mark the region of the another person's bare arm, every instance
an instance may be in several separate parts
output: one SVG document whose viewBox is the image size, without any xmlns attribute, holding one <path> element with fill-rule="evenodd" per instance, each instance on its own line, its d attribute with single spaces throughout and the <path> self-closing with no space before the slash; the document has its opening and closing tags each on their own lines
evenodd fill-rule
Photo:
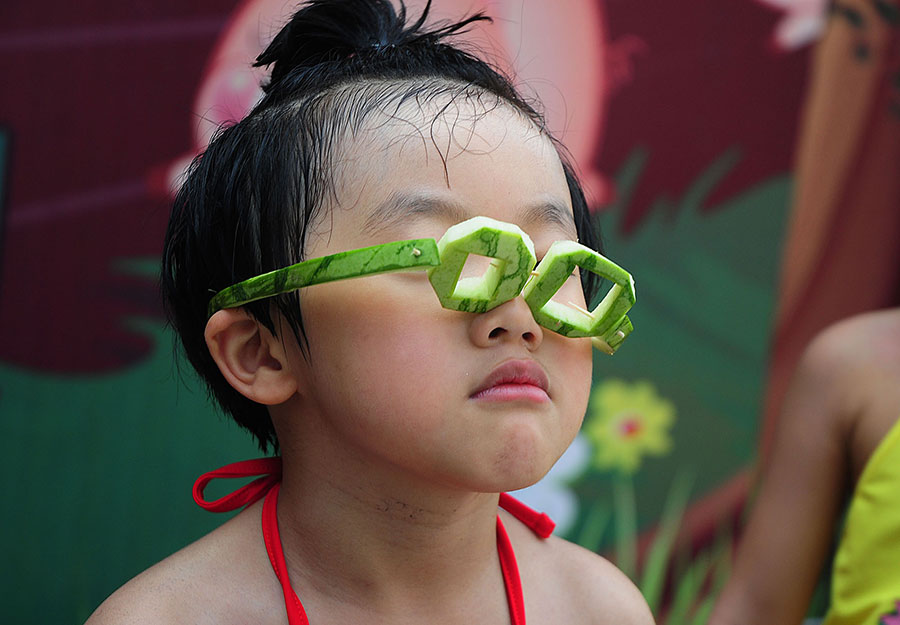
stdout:
<svg viewBox="0 0 900 625">
<path fill-rule="evenodd" d="M 768 467 L 739 548 L 732 576 L 716 603 L 709 625 L 795 624 L 802 621 L 832 541 L 841 506 L 869 456 L 900 413 L 900 394 L 894 377 L 900 367 L 900 311 L 887 311 L 860 316 L 835 325 L 818 336 L 805 352 L 787 394 Z"/>
</svg>

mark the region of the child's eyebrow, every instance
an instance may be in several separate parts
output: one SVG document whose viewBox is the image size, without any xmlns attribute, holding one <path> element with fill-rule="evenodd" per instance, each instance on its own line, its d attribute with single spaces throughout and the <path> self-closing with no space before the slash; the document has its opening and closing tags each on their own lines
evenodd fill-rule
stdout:
<svg viewBox="0 0 900 625">
<path fill-rule="evenodd" d="M 373 235 L 396 226 L 408 226 L 410 222 L 423 217 L 436 217 L 450 225 L 464 221 L 476 215 L 479 211 L 473 213 L 454 201 L 423 192 L 393 192 L 387 200 L 372 210 L 364 222 L 363 231 L 369 235 Z M 571 208 L 553 198 L 539 202 L 525 209 L 522 215 L 522 226 L 526 227 L 533 224 L 541 224 L 558 226 L 565 231 L 574 233 L 576 229 Z"/>
<path fill-rule="evenodd" d="M 441 198 L 429 193 L 421 192 L 393 192 L 387 200 L 371 211 L 363 226 L 363 231 L 368 234 L 373 235 L 392 227 L 408 225 L 410 221 L 423 217 L 439 217 L 451 224 L 461 222 L 472 216 L 467 213 L 459 204 L 445 198 Z"/>
<path fill-rule="evenodd" d="M 524 213 L 523 218 L 523 226 L 526 227 L 531 224 L 554 225 L 558 226 L 567 232 L 575 233 L 577 230 L 572 210 L 571 208 L 553 198 L 552 198 L 529 207 Z"/>
</svg>

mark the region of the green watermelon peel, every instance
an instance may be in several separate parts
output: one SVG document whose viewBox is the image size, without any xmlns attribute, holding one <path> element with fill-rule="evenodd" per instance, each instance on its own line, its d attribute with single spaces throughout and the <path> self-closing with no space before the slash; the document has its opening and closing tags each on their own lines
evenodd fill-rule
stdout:
<svg viewBox="0 0 900 625">
<path fill-rule="evenodd" d="M 568 337 L 595 337 L 594 345 L 606 353 L 613 353 L 634 327 L 626 315 L 635 302 L 634 282 L 630 274 L 595 251 L 574 241 L 555 241 L 523 289 L 523 296 L 539 324 Z M 572 274 L 576 267 L 592 272 L 613 282 L 613 286 L 600 303 L 590 312 L 570 303 L 563 303 L 551 300 L 553 296 Z"/>
<path fill-rule="evenodd" d="M 635 302 L 634 281 L 629 273 L 597 252 L 574 241 L 555 241 L 535 270 L 534 242 L 518 226 L 481 216 L 451 226 L 438 242 L 431 238 L 400 241 L 343 252 L 308 260 L 237 283 L 215 294 L 208 304 L 209 316 L 222 309 L 239 307 L 255 301 L 321 283 L 396 271 L 427 270 L 430 282 L 442 306 L 449 309 L 473 313 L 487 312 L 521 294 L 541 326 L 567 337 L 591 337 L 593 346 L 612 355 L 634 328 L 626 314 Z M 552 297 L 569 278 L 577 266 L 614 282 L 613 286 L 593 312 L 573 304 L 553 301 Z M 493 259 L 483 275 L 459 279 L 466 261 L 471 253 Z"/>
<path fill-rule="evenodd" d="M 484 217 L 475 217 L 450 227 L 437 244 L 441 259 L 440 265 L 429 270 L 429 280 L 441 303 L 445 308 L 474 313 L 483 313 L 519 295 L 528 279 L 536 261 L 533 243 L 528 235 L 515 225 Z M 495 259 L 482 276 L 460 279 L 460 274 L 470 253 Z"/>
<path fill-rule="evenodd" d="M 208 307 L 209 316 L 221 309 L 239 307 L 258 300 L 317 284 L 381 273 L 429 268 L 441 264 L 436 242 L 431 238 L 400 241 L 343 252 L 308 260 L 249 279 L 229 287 L 217 293 L 210 301 Z"/>
</svg>

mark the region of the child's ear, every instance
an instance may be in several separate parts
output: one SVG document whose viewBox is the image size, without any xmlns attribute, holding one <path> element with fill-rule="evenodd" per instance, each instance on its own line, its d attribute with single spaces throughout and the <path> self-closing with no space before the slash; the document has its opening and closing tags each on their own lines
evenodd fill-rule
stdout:
<svg viewBox="0 0 900 625">
<path fill-rule="evenodd" d="M 283 342 L 241 308 L 219 310 L 208 320 L 205 331 L 205 338 L 209 351 L 223 375 L 232 387 L 253 401 L 266 405 L 280 404 L 290 398 L 297 390 L 297 383 L 291 373 Z"/>
</svg>

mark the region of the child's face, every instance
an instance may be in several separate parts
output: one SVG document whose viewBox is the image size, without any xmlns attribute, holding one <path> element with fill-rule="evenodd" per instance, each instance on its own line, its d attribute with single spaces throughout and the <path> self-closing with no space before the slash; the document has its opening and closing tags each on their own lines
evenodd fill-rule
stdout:
<svg viewBox="0 0 900 625">
<path fill-rule="evenodd" d="M 424 272 L 379 275 L 310 287 L 301 292 L 301 306 L 310 349 L 309 363 L 294 352 L 291 362 L 305 400 L 303 420 L 313 410 L 328 427 L 332 458 L 344 454 L 353 470 L 387 468 L 433 484 L 470 491 L 496 492 L 524 487 L 541 478 L 569 445 L 581 424 L 589 393 L 592 356 L 590 340 L 565 338 L 538 326 L 521 296 L 481 315 L 442 309 Z M 459 111 L 453 105 L 432 126 L 433 113 L 410 112 L 403 121 L 375 120 L 343 150 L 337 183 L 338 206 L 332 207 L 314 228 L 305 250 L 308 258 L 401 239 L 428 237 L 439 239 L 449 226 L 479 214 L 518 225 L 533 239 L 538 260 L 554 240 L 577 239 L 568 189 L 558 155 L 548 139 L 518 115 L 501 107 L 473 121 L 470 109 Z M 556 297 L 585 306 L 579 280 L 571 278 Z"/>
</svg>

